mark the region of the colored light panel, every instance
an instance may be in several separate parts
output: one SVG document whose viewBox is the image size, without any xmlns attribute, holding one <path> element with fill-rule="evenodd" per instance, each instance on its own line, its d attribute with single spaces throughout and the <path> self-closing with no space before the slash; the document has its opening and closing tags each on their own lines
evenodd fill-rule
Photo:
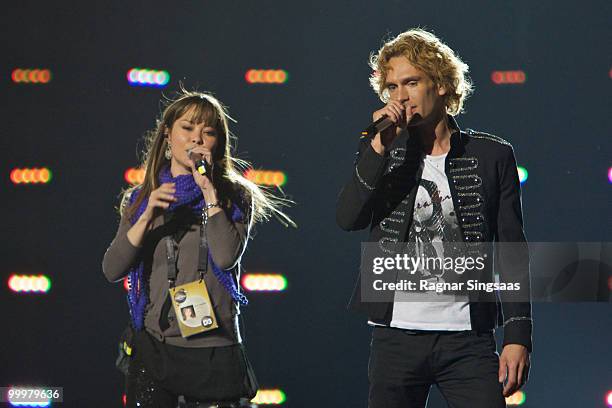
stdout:
<svg viewBox="0 0 612 408">
<path fill-rule="evenodd" d="M 128 277 L 125 277 L 123 280 L 123 286 L 126 291 L 129 291 L 129 281 Z"/>
<path fill-rule="evenodd" d="M 271 389 L 267 390 L 263 389 L 259 389 L 255 397 L 250 401 L 255 404 L 266 405 L 278 405 L 283 404 L 286 400 L 286 395 L 282 390 L 278 389 Z"/>
<path fill-rule="evenodd" d="M 280 69 L 251 69 L 246 72 L 245 77 L 246 82 L 250 84 L 260 83 L 269 84 L 283 84 L 287 82 L 289 78 L 289 75 L 287 71 Z"/>
<path fill-rule="evenodd" d="M 248 169 L 244 174 L 245 178 L 255 183 L 260 185 L 275 186 L 281 186 L 285 185 L 287 181 L 287 177 L 285 172 L 280 171 L 274 171 L 260 170 Z"/>
<path fill-rule="evenodd" d="M 241 280 L 242 287 L 249 291 L 284 291 L 287 286 L 287 280 L 283 275 L 277 274 L 244 274 Z"/>
<path fill-rule="evenodd" d="M 20 403 L 16 402 L 10 402 L 8 403 L 12 406 L 19 407 L 47 407 L 51 406 L 51 402 L 38 402 L 40 403 L 30 402 L 26 403 L 24 402 Z"/>
<path fill-rule="evenodd" d="M 22 69 L 18 68 L 13 70 L 11 74 L 11 78 L 14 83 L 25 84 L 45 84 L 51 81 L 52 77 L 52 72 L 48 69 Z"/>
<path fill-rule="evenodd" d="M 612 182 L 612 168 L 611 166 L 608 170 L 608 180 L 611 184 Z"/>
<path fill-rule="evenodd" d="M 510 396 L 505 398 L 506 403 L 507 405 L 516 406 L 522 405 L 525 401 L 526 400 L 526 396 L 524 392 L 522 391 L 518 391 L 516 392 Z"/>
<path fill-rule="evenodd" d="M 494 83 L 498 85 L 507 84 L 521 84 L 525 83 L 526 79 L 526 75 L 524 71 L 520 70 L 514 70 L 512 71 L 493 71 L 491 75 L 491 79 Z"/>
<path fill-rule="evenodd" d="M 168 72 L 164 70 L 158 70 L 135 68 L 131 68 L 127 73 L 127 79 L 129 84 L 133 86 L 160 87 L 165 87 L 168 83 L 170 79 L 170 76 Z"/>
<path fill-rule="evenodd" d="M 47 168 L 14 168 L 10 173 L 9 177 L 11 181 L 15 184 L 45 184 L 50 182 L 52 178 L 52 172 Z"/>
<path fill-rule="evenodd" d="M 126 406 L 127 403 L 126 394 L 123 394 L 122 398 L 123 406 Z"/>
<path fill-rule="evenodd" d="M 517 169 L 519 177 L 520 184 L 522 184 L 527 181 L 528 177 L 528 172 L 526 168 L 519 166 L 518 165 Z"/>
<path fill-rule="evenodd" d="M 606 402 L 608 406 L 608 407 L 612 407 L 612 391 L 609 391 L 606 396 Z"/>
<path fill-rule="evenodd" d="M 128 168 L 124 173 L 124 177 L 125 181 L 133 185 L 136 185 L 141 184 L 144 182 L 145 174 L 145 169 L 135 168 Z"/>
<path fill-rule="evenodd" d="M 8 281 L 8 285 L 11 290 L 18 293 L 48 293 L 51 287 L 51 281 L 46 275 L 11 275 Z"/>
</svg>

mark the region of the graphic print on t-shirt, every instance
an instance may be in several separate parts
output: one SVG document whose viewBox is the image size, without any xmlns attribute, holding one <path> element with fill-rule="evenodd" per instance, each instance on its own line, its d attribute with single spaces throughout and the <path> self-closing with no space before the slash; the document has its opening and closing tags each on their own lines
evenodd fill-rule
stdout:
<svg viewBox="0 0 612 408">
<path fill-rule="evenodd" d="M 425 158 L 423 174 L 417 192 L 414 209 L 413 220 L 409 230 L 408 242 L 411 255 L 422 255 L 428 258 L 443 258 L 450 255 L 443 252 L 449 250 L 448 246 L 442 247 L 442 243 L 461 242 L 461 236 L 453 205 L 447 178 L 444 172 L 444 156 L 429 156 Z M 421 278 L 438 282 L 444 282 L 444 270 L 440 268 L 438 263 L 428 269 L 420 268 Z"/>
<path fill-rule="evenodd" d="M 408 232 L 407 249 L 410 256 L 422 256 L 433 258 L 453 257 L 461 254 L 462 239 L 451 196 L 447 177 L 444 170 L 446 155 L 440 156 L 426 156 L 423 161 L 423 170 L 414 205 L 413 219 Z M 405 329 L 428 330 L 471 330 L 469 302 L 466 296 L 449 294 L 432 291 L 396 291 L 390 326 Z M 453 270 L 442 271 L 440 263 L 435 263 L 432 268 L 418 268 L 414 277 L 433 283 L 442 283 L 455 280 L 456 276 Z M 457 244 L 458 248 L 450 243 Z"/>
</svg>

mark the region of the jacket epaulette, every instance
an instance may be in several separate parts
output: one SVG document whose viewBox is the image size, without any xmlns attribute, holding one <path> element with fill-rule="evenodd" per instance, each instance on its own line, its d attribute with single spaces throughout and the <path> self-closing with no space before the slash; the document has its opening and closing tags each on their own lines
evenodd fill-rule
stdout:
<svg viewBox="0 0 612 408">
<path fill-rule="evenodd" d="M 465 129 L 466 133 L 471 137 L 490 140 L 501 144 L 504 145 L 512 147 L 512 146 L 509 142 L 502 138 L 498 136 L 483 132 L 473 130 L 474 129 L 469 129 Z"/>
</svg>

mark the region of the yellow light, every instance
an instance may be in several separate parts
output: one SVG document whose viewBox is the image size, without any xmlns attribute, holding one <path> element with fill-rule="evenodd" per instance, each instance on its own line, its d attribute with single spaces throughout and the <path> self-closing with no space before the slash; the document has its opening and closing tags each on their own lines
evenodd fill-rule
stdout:
<svg viewBox="0 0 612 408">
<path fill-rule="evenodd" d="M 249 69 L 245 74 L 245 79 L 247 83 L 252 84 L 256 83 L 277 84 L 282 84 L 287 82 L 289 76 L 286 70 L 278 69 L 269 69 L 263 70 L 253 69 Z"/>
<path fill-rule="evenodd" d="M 14 168 L 10 173 L 10 180 L 15 184 L 45 184 L 49 183 L 52 177 L 51 171 L 47 168 Z"/>
<path fill-rule="evenodd" d="M 20 83 L 45 84 L 51 81 L 52 77 L 51 71 L 48 69 L 21 69 L 17 68 L 11 73 L 11 78 L 14 83 Z"/>
<path fill-rule="evenodd" d="M 257 393 L 255 397 L 250 401 L 255 404 L 268 405 L 280 405 L 286 401 L 286 395 L 282 390 L 278 389 L 272 389 L 266 390 L 261 388 Z"/>
<path fill-rule="evenodd" d="M 124 177 L 125 181 L 133 185 L 136 185 L 141 184 L 144 182 L 146 170 L 145 169 L 137 168 L 128 168 L 124 173 Z"/>
<path fill-rule="evenodd" d="M 287 285 L 287 279 L 283 275 L 277 274 L 245 274 L 241 281 L 244 288 L 250 291 L 282 291 L 286 289 Z"/>
<path fill-rule="evenodd" d="M 49 182 L 51 178 L 51 174 L 48 168 L 42 168 L 40 174 L 40 179 L 43 183 L 47 183 Z"/>
<path fill-rule="evenodd" d="M 525 393 L 522 391 L 518 391 L 513 394 L 505 399 L 507 405 L 511 405 L 516 406 L 521 405 L 525 402 L 526 398 Z"/>
<path fill-rule="evenodd" d="M 47 276 L 43 275 L 13 275 L 9 278 L 8 285 L 11 290 L 15 292 L 41 292 L 45 293 L 49 291 L 51 286 L 51 281 Z"/>
<path fill-rule="evenodd" d="M 245 178 L 255 183 L 260 185 L 273 186 L 281 186 L 285 185 L 287 181 L 287 177 L 285 173 L 281 171 L 259 170 L 250 169 L 244 173 Z"/>
</svg>

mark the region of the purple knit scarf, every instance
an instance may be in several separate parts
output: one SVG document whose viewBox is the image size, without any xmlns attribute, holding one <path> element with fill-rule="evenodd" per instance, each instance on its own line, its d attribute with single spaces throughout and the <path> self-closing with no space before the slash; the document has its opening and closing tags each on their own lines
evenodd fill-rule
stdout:
<svg viewBox="0 0 612 408">
<path fill-rule="evenodd" d="M 169 166 L 165 166 L 160 172 L 159 177 L 160 184 L 167 183 L 175 183 L 175 196 L 178 200 L 171 203 L 167 211 L 175 211 L 178 207 L 189 206 L 195 214 L 200 215 L 205 204 L 204 198 L 200 188 L 195 181 L 192 175 L 180 175 L 176 177 L 172 177 Z M 144 264 L 142 260 L 130 270 L 128 276 L 129 289 L 127 295 L 130 314 L 134 328 L 140 331 L 144 326 L 144 311 L 149 300 L 148 295 L 148 280 L 144 273 Z M 215 276 L 236 302 L 242 305 L 248 305 L 248 299 L 239 291 L 231 273 L 225 272 L 214 263 L 209 250 L 208 260 L 212 267 Z M 148 202 L 148 196 L 141 204 L 130 220 L 132 225 L 136 222 L 146 209 Z M 232 209 L 232 222 L 243 220 L 244 214 L 234 202 Z M 140 192 L 139 188 L 130 195 L 128 205 L 133 205 Z"/>
</svg>

